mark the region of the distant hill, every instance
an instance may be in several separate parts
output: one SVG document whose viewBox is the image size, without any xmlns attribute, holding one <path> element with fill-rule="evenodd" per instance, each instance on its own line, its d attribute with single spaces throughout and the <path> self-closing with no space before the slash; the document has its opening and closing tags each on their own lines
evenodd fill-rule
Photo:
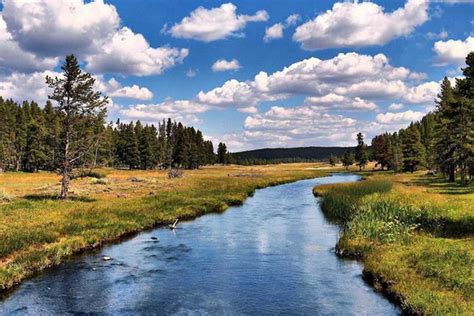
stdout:
<svg viewBox="0 0 474 316">
<path fill-rule="evenodd" d="M 250 163 L 279 162 L 319 161 L 328 159 L 331 154 L 340 157 L 349 149 L 354 150 L 354 147 L 299 147 L 295 148 L 268 148 L 246 151 L 239 152 L 231 154 L 236 162 L 246 164 Z"/>
</svg>

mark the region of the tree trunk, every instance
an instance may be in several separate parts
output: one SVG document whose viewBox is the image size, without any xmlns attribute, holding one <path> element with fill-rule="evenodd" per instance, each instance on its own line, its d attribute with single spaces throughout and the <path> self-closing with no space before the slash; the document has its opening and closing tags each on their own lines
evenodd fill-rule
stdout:
<svg viewBox="0 0 474 316">
<path fill-rule="evenodd" d="M 65 135 L 64 154 L 63 169 L 62 173 L 61 188 L 61 194 L 60 194 L 62 199 L 68 199 L 69 185 L 70 181 L 70 177 L 69 170 L 70 172 L 69 159 L 69 131 L 66 131 Z"/>
<path fill-rule="evenodd" d="M 466 170 L 465 165 L 463 162 L 460 167 L 461 184 L 464 185 L 466 184 Z"/>
<path fill-rule="evenodd" d="M 449 182 L 455 182 L 455 169 L 452 167 L 450 167 L 449 170 Z"/>
<path fill-rule="evenodd" d="M 15 162 L 15 170 L 16 172 L 20 171 L 20 167 L 21 159 L 18 157 Z"/>
</svg>

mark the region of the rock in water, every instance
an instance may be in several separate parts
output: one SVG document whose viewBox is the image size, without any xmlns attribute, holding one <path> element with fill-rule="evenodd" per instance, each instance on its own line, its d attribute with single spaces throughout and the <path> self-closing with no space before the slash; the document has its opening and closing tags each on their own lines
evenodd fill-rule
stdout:
<svg viewBox="0 0 474 316">
<path fill-rule="evenodd" d="M 102 260 L 103 259 L 105 261 L 107 261 L 111 259 L 109 256 L 103 256 Z"/>
</svg>

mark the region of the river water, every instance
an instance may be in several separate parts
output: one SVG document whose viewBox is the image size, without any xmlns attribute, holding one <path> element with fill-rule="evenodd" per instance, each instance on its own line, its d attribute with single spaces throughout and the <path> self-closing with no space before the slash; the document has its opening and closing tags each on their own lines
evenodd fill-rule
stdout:
<svg viewBox="0 0 474 316">
<path fill-rule="evenodd" d="M 140 234 L 122 243 L 106 246 L 96 253 L 76 257 L 25 282 L 0 303 L 0 314 L 30 314 L 34 315 L 95 313 L 104 314 L 141 314 L 216 315 L 252 314 L 369 315 L 395 315 L 400 313 L 399 309 L 375 292 L 361 278 L 362 266 L 355 261 L 338 259 L 333 250 L 338 238 L 338 227 L 325 219 L 311 190 L 316 184 L 357 181 L 357 175 L 335 175 L 330 177 L 311 179 L 259 190 L 241 206 L 229 208 L 225 213 L 204 216 L 192 221 L 179 224 L 175 231 L 159 228 Z M 112 260 L 104 261 L 102 256 L 109 256 Z M 160 241 L 154 241 L 150 237 L 158 237 Z"/>
</svg>

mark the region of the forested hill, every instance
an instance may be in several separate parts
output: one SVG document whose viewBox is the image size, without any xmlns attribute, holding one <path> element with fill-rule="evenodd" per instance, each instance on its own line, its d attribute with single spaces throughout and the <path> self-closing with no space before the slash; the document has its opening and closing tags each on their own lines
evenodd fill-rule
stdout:
<svg viewBox="0 0 474 316">
<path fill-rule="evenodd" d="M 242 164 L 260 162 L 290 162 L 322 160 L 327 160 L 331 154 L 332 155 L 340 157 L 348 150 L 353 148 L 351 147 L 298 147 L 296 148 L 267 148 L 233 153 L 233 157 L 237 162 Z"/>
</svg>

